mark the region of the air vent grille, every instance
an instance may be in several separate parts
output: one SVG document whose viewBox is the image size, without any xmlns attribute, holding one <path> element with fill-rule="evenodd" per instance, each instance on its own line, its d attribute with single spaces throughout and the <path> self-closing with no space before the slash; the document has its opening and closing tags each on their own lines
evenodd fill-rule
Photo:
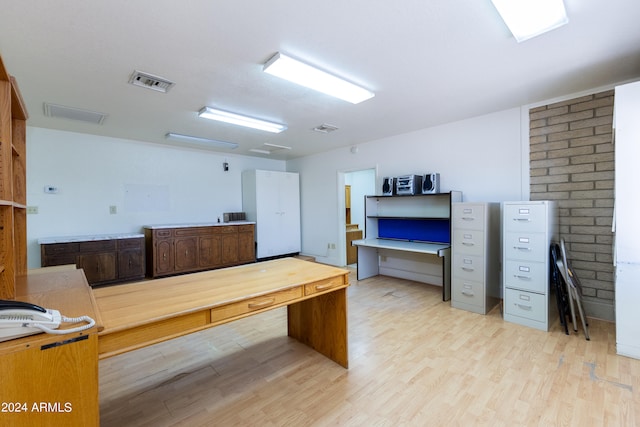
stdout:
<svg viewBox="0 0 640 427">
<path fill-rule="evenodd" d="M 133 85 L 142 87 L 165 93 L 174 85 L 174 83 L 164 78 L 154 75 L 136 70 L 135 70 L 129 79 L 129 83 Z"/>
<path fill-rule="evenodd" d="M 313 128 L 314 131 L 322 133 L 329 133 L 334 131 L 338 129 L 338 127 L 336 126 L 324 123 L 320 125 Z"/>
<path fill-rule="evenodd" d="M 97 124 L 103 124 L 104 119 L 107 117 L 107 114 L 88 110 L 81 109 L 48 103 L 44 103 L 44 114 L 49 117 L 58 118 L 63 118 Z"/>
</svg>

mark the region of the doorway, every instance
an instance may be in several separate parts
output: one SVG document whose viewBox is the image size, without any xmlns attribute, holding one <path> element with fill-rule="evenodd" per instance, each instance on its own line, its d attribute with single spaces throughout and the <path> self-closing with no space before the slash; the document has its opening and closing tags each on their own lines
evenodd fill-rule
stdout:
<svg viewBox="0 0 640 427">
<path fill-rule="evenodd" d="M 345 236 L 345 265 L 355 266 L 357 262 L 357 249 L 351 245 L 351 241 L 364 238 L 365 234 L 365 196 L 376 194 L 376 168 L 362 170 L 346 172 L 344 174 L 344 186 L 339 197 L 344 198 L 345 215 L 340 217 L 345 218 L 342 226 Z"/>
</svg>

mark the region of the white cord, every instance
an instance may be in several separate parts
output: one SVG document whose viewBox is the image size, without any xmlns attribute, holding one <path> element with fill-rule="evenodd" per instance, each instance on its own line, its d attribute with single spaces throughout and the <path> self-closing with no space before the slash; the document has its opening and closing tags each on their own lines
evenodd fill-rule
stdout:
<svg viewBox="0 0 640 427">
<path fill-rule="evenodd" d="M 36 322 L 29 325 L 29 326 L 38 328 L 49 334 L 59 334 L 59 335 L 78 332 L 89 329 L 95 325 L 95 320 L 88 316 L 83 316 L 75 318 L 68 318 L 64 316 L 60 316 L 63 323 L 72 323 L 87 322 L 88 324 L 74 328 L 68 329 L 52 329 Z"/>
</svg>

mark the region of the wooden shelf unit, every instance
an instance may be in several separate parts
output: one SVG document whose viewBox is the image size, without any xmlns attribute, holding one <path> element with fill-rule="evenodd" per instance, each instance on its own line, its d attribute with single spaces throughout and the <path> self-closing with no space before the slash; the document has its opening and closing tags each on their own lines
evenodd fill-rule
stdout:
<svg viewBox="0 0 640 427">
<path fill-rule="evenodd" d="M 0 216 L 0 299 L 14 299 L 16 294 L 15 285 L 16 277 L 26 274 L 27 266 L 26 221 L 26 121 L 28 117 L 17 83 L 13 77 L 9 75 L 0 57 Z"/>
</svg>

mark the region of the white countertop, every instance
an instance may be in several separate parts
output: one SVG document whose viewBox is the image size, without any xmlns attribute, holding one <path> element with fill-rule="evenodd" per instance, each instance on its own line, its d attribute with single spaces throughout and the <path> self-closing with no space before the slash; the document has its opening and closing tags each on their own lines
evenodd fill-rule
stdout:
<svg viewBox="0 0 640 427">
<path fill-rule="evenodd" d="M 247 221 L 233 221 L 229 222 L 218 222 L 194 223 L 172 224 L 150 225 L 146 225 L 142 228 L 149 229 L 177 228 L 196 227 L 222 226 L 235 225 L 244 225 L 255 224 L 255 222 Z"/>
<path fill-rule="evenodd" d="M 144 238 L 144 234 L 138 233 L 111 233 L 113 234 L 95 235 L 67 236 L 41 238 L 37 240 L 39 244 L 49 244 L 66 243 L 88 241 L 108 240 L 117 239 L 140 238 Z"/>
</svg>

